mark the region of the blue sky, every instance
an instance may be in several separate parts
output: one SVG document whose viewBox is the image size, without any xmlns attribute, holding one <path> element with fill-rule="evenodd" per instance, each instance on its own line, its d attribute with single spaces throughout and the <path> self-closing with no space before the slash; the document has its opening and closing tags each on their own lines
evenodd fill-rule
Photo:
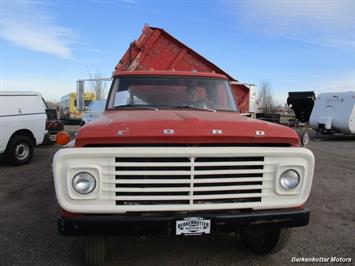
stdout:
<svg viewBox="0 0 355 266">
<path fill-rule="evenodd" d="M 162 28 L 219 66 L 234 77 L 241 81 L 258 85 L 264 80 L 269 82 L 276 99 L 280 103 L 286 99 L 288 91 L 314 90 L 318 93 L 326 91 L 342 91 L 355 90 L 355 0 L 297 0 L 206 1 L 196 1 L 90 0 L 64 0 L 60 1 L 38 0 L 0 0 L 0 90 L 29 90 L 40 91 L 48 100 L 58 100 L 67 93 L 75 90 L 75 83 L 78 79 L 88 78 L 88 71 L 109 78 L 116 64 L 128 47 L 129 43 L 139 36 L 145 23 Z"/>
</svg>

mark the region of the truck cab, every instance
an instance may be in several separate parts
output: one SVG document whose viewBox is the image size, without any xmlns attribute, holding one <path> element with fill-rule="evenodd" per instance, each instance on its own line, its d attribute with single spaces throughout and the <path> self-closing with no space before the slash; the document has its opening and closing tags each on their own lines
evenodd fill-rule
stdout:
<svg viewBox="0 0 355 266">
<path fill-rule="evenodd" d="M 84 238 L 83 251 L 85 262 L 94 264 L 102 262 L 105 256 L 105 235 L 150 234 L 164 234 L 190 236 L 220 232 L 238 232 L 243 240 L 254 252 L 261 254 L 276 252 L 284 247 L 293 227 L 307 225 L 309 221 L 309 211 L 304 205 L 310 193 L 314 168 L 314 157 L 311 151 L 301 147 L 297 133 L 290 128 L 240 115 L 238 107 L 226 76 L 220 74 L 185 71 L 115 71 L 105 111 L 101 117 L 80 128 L 73 147 L 59 150 L 52 161 L 56 194 L 61 211 L 58 221 L 59 232 L 64 235 L 90 235 Z"/>
</svg>

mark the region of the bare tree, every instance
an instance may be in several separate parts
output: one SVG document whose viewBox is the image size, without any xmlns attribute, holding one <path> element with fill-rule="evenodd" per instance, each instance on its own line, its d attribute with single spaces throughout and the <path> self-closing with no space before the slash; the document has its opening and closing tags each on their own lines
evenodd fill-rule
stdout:
<svg viewBox="0 0 355 266">
<path fill-rule="evenodd" d="M 93 76 L 89 70 L 90 79 L 92 79 L 92 81 L 90 81 L 91 91 L 96 95 L 96 99 L 99 100 L 103 99 L 106 97 L 107 83 L 106 81 L 102 79 L 103 77 L 99 74 L 98 73 L 94 74 Z"/>
<path fill-rule="evenodd" d="M 259 104 L 260 108 L 264 114 L 268 114 L 272 113 L 275 109 L 275 106 L 271 89 L 271 86 L 269 82 L 264 80 L 265 81 L 262 81 L 260 85 L 259 98 Z"/>
<path fill-rule="evenodd" d="M 60 107 L 60 103 L 58 101 L 54 100 L 46 100 L 46 103 L 49 109 L 56 109 Z"/>
</svg>

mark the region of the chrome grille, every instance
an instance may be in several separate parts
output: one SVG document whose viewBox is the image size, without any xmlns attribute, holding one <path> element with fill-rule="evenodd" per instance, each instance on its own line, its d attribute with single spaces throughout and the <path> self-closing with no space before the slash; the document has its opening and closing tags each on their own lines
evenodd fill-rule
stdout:
<svg viewBox="0 0 355 266">
<path fill-rule="evenodd" d="M 258 202 L 262 202 L 262 189 L 263 175 L 265 172 L 264 161 L 264 157 L 183 157 L 143 158 L 135 157 L 129 158 L 115 157 L 115 177 L 114 188 L 116 205 L 167 205 L 171 204 L 176 205 L 194 205 L 236 203 L 243 205 L 243 203 Z"/>
</svg>

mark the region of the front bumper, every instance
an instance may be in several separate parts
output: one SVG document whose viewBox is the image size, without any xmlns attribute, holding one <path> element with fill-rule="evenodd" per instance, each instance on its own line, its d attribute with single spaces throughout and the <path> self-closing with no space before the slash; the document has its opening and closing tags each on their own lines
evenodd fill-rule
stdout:
<svg viewBox="0 0 355 266">
<path fill-rule="evenodd" d="M 208 212 L 161 214 L 159 216 L 126 214 L 124 215 L 91 215 L 76 217 L 60 217 L 58 220 L 58 230 L 63 235 L 149 235 L 162 234 L 175 235 L 176 221 L 189 217 L 201 217 L 211 220 L 211 233 L 222 232 L 236 232 L 243 229 L 260 228 L 278 228 L 306 226 L 309 222 L 310 213 L 308 209 L 288 209 L 286 210 L 253 211 L 236 213 L 230 212 L 219 213 Z"/>
</svg>

